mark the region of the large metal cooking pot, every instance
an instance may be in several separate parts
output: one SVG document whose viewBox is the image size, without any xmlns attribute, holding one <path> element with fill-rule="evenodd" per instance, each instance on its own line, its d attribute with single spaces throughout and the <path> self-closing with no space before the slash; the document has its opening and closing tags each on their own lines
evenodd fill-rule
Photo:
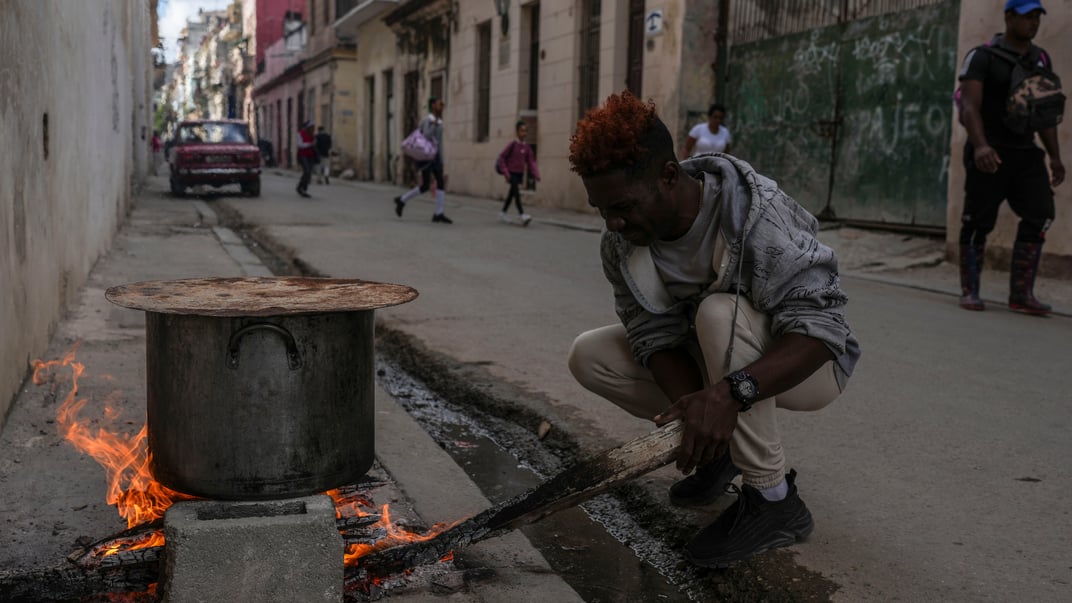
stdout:
<svg viewBox="0 0 1072 603">
<path fill-rule="evenodd" d="M 222 500 L 286 498 L 320 492 L 359 480 L 374 460 L 374 326 L 373 309 L 411 301 L 417 293 L 409 287 L 355 280 L 294 278 L 247 278 L 243 279 L 197 279 L 139 283 L 108 289 L 107 299 L 122 306 L 146 310 L 147 419 L 151 472 L 160 483 L 184 493 Z"/>
</svg>

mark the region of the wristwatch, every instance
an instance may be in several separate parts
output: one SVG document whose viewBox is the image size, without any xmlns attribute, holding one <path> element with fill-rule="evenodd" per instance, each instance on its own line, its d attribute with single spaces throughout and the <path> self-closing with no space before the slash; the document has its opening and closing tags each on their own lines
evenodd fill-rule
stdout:
<svg viewBox="0 0 1072 603">
<path fill-rule="evenodd" d="M 757 381 L 750 374 L 743 370 L 739 370 L 726 376 L 725 379 L 729 384 L 732 397 L 740 404 L 739 412 L 746 412 L 750 410 L 752 406 L 759 398 L 759 389 Z"/>
</svg>

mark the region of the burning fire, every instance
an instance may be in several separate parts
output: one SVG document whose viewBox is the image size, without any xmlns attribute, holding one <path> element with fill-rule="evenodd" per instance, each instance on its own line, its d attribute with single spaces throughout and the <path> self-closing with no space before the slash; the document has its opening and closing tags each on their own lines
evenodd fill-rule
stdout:
<svg viewBox="0 0 1072 603">
<path fill-rule="evenodd" d="M 80 451 L 92 457 L 105 469 L 108 488 L 106 500 L 108 504 L 115 505 L 120 516 L 126 519 L 129 528 L 163 517 L 165 511 L 174 501 L 195 498 L 166 488 L 154 480 L 149 471 L 150 456 L 146 446 L 147 429 L 145 425 L 134 435 L 123 433 L 116 426 L 122 421 L 121 412 L 117 405 L 120 395 L 118 389 L 104 398 L 103 419 L 108 424 L 93 428 L 95 420 L 79 416 L 90 400 L 78 397 L 78 386 L 85 369 L 83 364 L 75 360 L 78 342 L 59 360 L 45 361 L 37 360 L 33 362 L 33 382 L 38 386 L 52 381 L 54 390 L 68 379 L 60 371 L 69 369 L 69 389 L 57 414 L 57 422 L 60 433 Z M 164 541 L 162 531 L 156 530 L 149 537 L 111 546 L 104 554 L 162 545 Z"/>
<path fill-rule="evenodd" d="M 429 540 L 456 524 L 438 523 L 433 525 L 431 529 L 424 533 L 412 532 L 394 523 L 391 518 L 388 504 L 384 504 L 380 512 L 380 519 L 368 527 L 371 532 L 384 531 L 386 535 L 377 539 L 374 544 L 354 543 L 347 545 L 344 560 L 345 566 L 352 567 L 358 565 L 360 558 L 372 552 L 399 545 Z M 326 492 L 335 502 L 337 519 L 349 517 L 369 517 L 371 513 L 364 511 L 361 506 L 371 507 L 371 501 L 341 496 L 338 490 L 330 490 Z M 448 561 L 454 558 L 452 551 L 440 561 Z"/>
<path fill-rule="evenodd" d="M 130 528 L 161 518 L 174 501 L 197 498 L 167 488 L 154 479 L 149 470 L 151 456 L 147 448 L 147 424 L 134 435 L 121 433 L 117 426 L 122 421 L 121 412 L 116 403 L 121 399 L 118 389 L 104 398 L 103 417 L 108 425 L 92 428 L 96 420 L 79 416 L 90 400 L 78 397 L 79 380 L 85 371 L 84 365 L 74 359 L 80 343 L 75 343 L 60 360 L 33 362 L 33 382 L 39 386 L 51 382 L 54 392 L 68 380 L 62 371 L 69 368 L 69 388 L 57 413 L 57 422 L 61 434 L 80 451 L 92 457 L 105 469 L 108 484 L 107 503 L 115 506 Z M 347 566 L 358 566 L 358 559 L 372 552 L 398 545 L 430 540 L 455 524 L 439 523 L 424 533 L 412 532 L 392 521 L 388 505 L 384 503 L 378 520 L 368 526 L 369 533 L 385 533 L 374 544 L 352 543 L 346 547 L 344 561 Z M 163 530 L 153 530 L 136 536 L 113 540 L 95 552 L 103 557 L 122 551 L 140 549 L 164 545 Z M 344 496 L 337 489 L 326 492 L 335 502 L 337 519 L 367 517 L 373 514 L 361 508 L 373 508 L 372 501 L 362 496 Z M 449 561 L 454 557 L 451 551 L 440 561 Z"/>
</svg>

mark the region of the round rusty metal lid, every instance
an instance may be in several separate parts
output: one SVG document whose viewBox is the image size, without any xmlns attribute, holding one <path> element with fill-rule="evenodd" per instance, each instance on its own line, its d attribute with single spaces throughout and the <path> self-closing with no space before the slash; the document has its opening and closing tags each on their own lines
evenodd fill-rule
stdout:
<svg viewBox="0 0 1072 603">
<path fill-rule="evenodd" d="M 158 313 L 228 317 L 251 316 L 271 316 L 363 311 L 406 303 L 417 297 L 418 291 L 408 286 L 351 279 L 293 277 L 242 277 L 238 278 L 207 278 L 141 282 L 111 287 L 106 292 L 106 298 L 113 303 L 124 307 Z"/>
</svg>

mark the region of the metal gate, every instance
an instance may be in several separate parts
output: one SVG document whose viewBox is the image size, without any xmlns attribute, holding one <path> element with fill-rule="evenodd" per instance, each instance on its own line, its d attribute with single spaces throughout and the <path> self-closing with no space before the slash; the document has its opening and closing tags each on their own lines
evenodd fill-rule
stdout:
<svg viewBox="0 0 1072 603">
<path fill-rule="evenodd" d="M 951 95 L 955 79 L 959 0 L 820 0 L 787 4 L 757 0 L 729 3 L 729 47 L 725 86 L 735 153 L 778 182 L 783 189 L 814 214 L 841 221 L 941 228 L 945 226 L 950 131 L 953 114 Z"/>
</svg>

